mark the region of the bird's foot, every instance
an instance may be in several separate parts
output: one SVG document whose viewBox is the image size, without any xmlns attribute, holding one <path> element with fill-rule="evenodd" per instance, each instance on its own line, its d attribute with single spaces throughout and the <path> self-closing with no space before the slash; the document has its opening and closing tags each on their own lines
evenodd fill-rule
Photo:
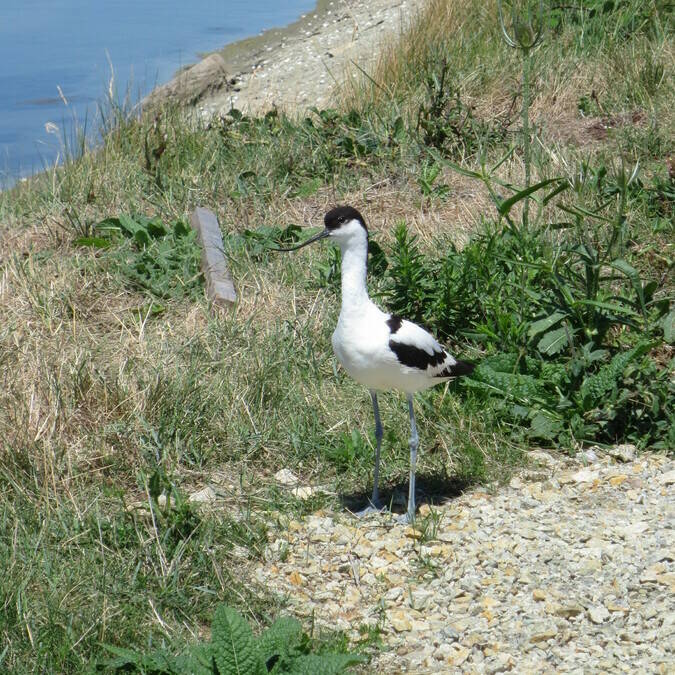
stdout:
<svg viewBox="0 0 675 675">
<path fill-rule="evenodd" d="M 408 512 L 394 516 L 394 520 L 397 524 L 404 525 L 414 525 L 415 521 L 415 516 L 409 512 Z"/>
<path fill-rule="evenodd" d="M 374 502 L 371 500 L 366 507 L 361 510 L 353 513 L 356 517 L 361 518 L 369 516 L 374 514 L 381 513 L 387 510 L 385 506 L 378 500 Z"/>
</svg>

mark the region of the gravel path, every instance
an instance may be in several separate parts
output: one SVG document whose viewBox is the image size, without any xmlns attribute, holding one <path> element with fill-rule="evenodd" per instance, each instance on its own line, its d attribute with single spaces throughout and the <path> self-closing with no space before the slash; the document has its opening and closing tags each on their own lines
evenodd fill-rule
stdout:
<svg viewBox="0 0 675 675">
<path fill-rule="evenodd" d="M 348 514 L 322 513 L 278 526 L 256 575 L 261 583 L 287 596 L 293 611 L 329 627 L 346 630 L 355 638 L 361 625 L 380 626 L 385 649 L 371 664 L 372 672 L 561 673 L 675 673 L 675 576 L 674 503 L 675 463 L 661 456 L 644 456 L 624 464 L 590 451 L 588 466 L 563 462 L 538 452 L 546 477 L 529 471 L 492 495 L 479 487 L 439 507 L 423 507 L 419 518 L 429 526 L 421 539 L 412 528 L 396 525 L 384 514 L 360 522 Z"/>
</svg>

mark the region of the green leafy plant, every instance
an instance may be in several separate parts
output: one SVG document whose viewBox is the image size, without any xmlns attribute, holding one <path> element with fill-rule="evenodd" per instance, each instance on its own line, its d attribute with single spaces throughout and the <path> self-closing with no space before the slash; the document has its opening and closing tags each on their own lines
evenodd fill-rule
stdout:
<svg viewBox="0 0 675 675">
<path fill-rule="evenodd" d="M 237 237 L 241 239 L 254 260 L 260 260 L 269 252 L 270 248 L 275 248 L 279 245 L 289 245 L 298 241 L 300 237 L 301 228 L 295 224 L 291 224 L 284 228 L 276 226 L 261 226 L 255 229 L 245 229 L 241 235 L 229 235 L 228 239 L 232 244 Z"/>
<path fill-rule="evenodd" d="M 445 184 L 433 185 L 441 172 L 441 167 L 435 163 L 427 163 L 422 165 L 420 174 L 418 180 L 422 194 L 426 197 L 436 196 L 441 197 L 445 196 L 449 191 L 449 187 Z"/>
<path fill-rule="evenodd" d="M 151 218 L 141 215 L 122 215 L 105 219 L 94 225 L 92 235 L 77 238 L 75 244 L 107 250 L 108 258 L 132 287 L 146 291 L 158 298 L 176 298 L 186 296 L 195 296 L 201 292 L 202 280 L 200 268 L 200 252 L 195 233 L 183 220 L 177 220 L 167 227 L 159 218 Z"/>
<path fill-rule="evenodd" d="M 385 295 L 393 312 L 418 321 L 425 319 L 424 312 L 429 296 L 433 293 L 434 287 L 432 271 L 426 266 L 424 258 L 417 245 L 416 237 L 410 236 L 404 221 L 396 225 L 394 232 L 396 243 L 394 247 L 385 291 Z"/>
<path fill-rule="evenodd" d="M 356 463 L 364 463 L 368 462 L 371 455 L 365 440 L 357 429 L 353 429 L 350 434 L 343 433 L 339 442 L 329 450 L 329 458 L 339 472 L 344 472 L 352 469 Z"/>
<path fill-rule="evenodd" d="M 415 528 L 419 534 L 418 543 L 421 544 L 436 540 L 443 517 L 443 512 L 430 507 L 428 513 L 423 517 L 418 519 L 415 523 Z"/>
<path fill-rule="evenodd" d="M 530 97 L 530 79 L 532 52 L 541 44 L 543 33 L 543 0 L 539 0 L 538 9 L 535 16 L 530 1 L 526 2 L 523 14 L 519 15 L 516 1 L 512 1 L 511 33 L 509 33 L 503 14 L 502 0 L 498 0 L 499 19 L 504 39 L 509 46 L 519 50 L 522 55 L 522 84 L 521 91 L 523 100 L 522 105 L 522 143 L 525 171 L 525 190 L 530 189 L 531 161 L 531 155 L 530 148 L 531 140 L 529 119 Z M 523 207 L 523 225 L 526 229 L 529 224 L 529 201 L 526 195 Z"/>
<path fill-rule="evenodd" d="M 313 117 L 305 118 L 305 125 L 306 133 L 317 138 L 322 144 L 324 157 L 327 152 L 331 152 L 335 161 L 348 164 L 376 153 L 382 148 L 382 139 L 362 116 L 355 110 L 343 113 L 333 109 L 320 110 L 312 108 Z M 328 162 L 329 166 L 334 163 Z"/>
<path fill-rule="evenodd" d="M 542 2 L 511 3 L 511 22 L 507 27 L 501 1 L 498 5 L 502 33 L 508 45 L 523 53 L 521 147 L 512 147 L 490 166 L 482 154 L 480 170 L 470 170 L 451 161 L 435 148 L 428 149 L 437 166 L 443 164 L 484 183 L 496 209 L 497 220 L 459 252 L 453 245 L 444 255 L 431 259 L 423 255 L 403 224 L 397 228 L 391 268 L 384 292 L 392 309 L 434 327 L 440 336 L 463 336 L 467 341 L 480 344 L 488 355 L 461 385 L 472 395 L 489 398 L 500 418 L 533 437 L 567 444 L 580 441 L 611 442 L 628 439 L 646 445 L 663 446 L 671 436 L 668 400 L 673 396 L 673 381 L 664 374 L 670 369 L 651 355 L 662 350 L 673 330 L 665 277 L 646 279 L 629 255 L 629 205 L 659 212 L 670 209 L 668 184 L 655 181 L 652 191 L 647 191 L 639 178 L 638 163 L 629 171 L 622 165 L 583 162 L 574 174 L 532 182 L 529 117 L 531 57 L 542 37 L 545 20 Z M 521 148 L 525 167 L 524 187 L 500 179 L 496 171 Z M 552 205 L 564 214 L 562 221 L 550 221 Z M 513 213 L 522 206 L 520 223 Z"/>
<path fill-rule="evenodd" d="M 303 631 L 300 622 L 290 617 L 280 617 L 256 639 L 250 626 L 235 609 L 222 604 L 216 608 L 213 620 L 211 640 L 207 643 L 192 645 L 176 656 L 166 648 L 146 654 L 110 645 L 104 647 L 116 657 L 109 660 L 103 666 L 116 671 L 134 671 L 148 674 L 187 675 L 260 675 L 268 673 L 293 675 L 338 674 L 363 661 L 362 657 L 354 654 L 322 652 L 312 653 L 312 641 Z"/>
<path fill-rule="evenodd" d="M 566 23 L 575 26 L 583 26 L 583 38 L 590 48 L 597 40 L 606 39 L 608 33 L 619 39 L 629 38 L 639 33 L 652 31 L 658 34 L 667 20 L 668 13 L 672 11 L 672 0 L 654 0 L 648 3 L 641 0 L 585 0 L 584 2 L 563 4 L 555 2 L 548 10 L 546 22 L 548 27 L 556 32 L 562 29 Z"/>
<path fill-rule="evenodd" d="M 465 158 L 476 154 L 480 147 L 503 140 L 508 124 L 491 125 L 476 118 L 470 106 L 464 103 L 452 81 L 453 75 L 450 62 L 444 57 L 439 63 L 429 68 L 430 73 L 426 79 L 425 97 L 418 107 L 416 127 L 417 135 L 424 146 L 435 149 L 446 157 L 455 158 Z M 434 170 L 435 164 L 431 164 L 428 170 Z"/>
</svg>

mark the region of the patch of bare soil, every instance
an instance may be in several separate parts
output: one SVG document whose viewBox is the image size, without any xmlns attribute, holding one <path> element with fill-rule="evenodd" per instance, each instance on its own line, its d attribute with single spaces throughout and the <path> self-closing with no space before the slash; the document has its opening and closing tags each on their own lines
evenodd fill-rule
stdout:
<svg viewBox="0 0 675 675">
<path fill-rule="evenodd" d="M 580 147 L 584 147 L 606 141 L 613 130 L 628 126 L 641 127 L 646 123 L 646 116 L 644 112 L 637 110 L 627 113 L 613 115 L 591 116 L 583 117 L 575 110 L 564 110 L 553 123 L 546 125 L 546 135 L 552 140 L 559 143 Z"/>
</svg>

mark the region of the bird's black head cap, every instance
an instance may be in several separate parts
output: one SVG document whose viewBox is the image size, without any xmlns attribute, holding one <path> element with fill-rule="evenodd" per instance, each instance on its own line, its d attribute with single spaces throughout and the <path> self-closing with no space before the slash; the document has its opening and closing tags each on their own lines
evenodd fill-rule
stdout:
<svg viewBox="0 0 675 675">
<path fill-rule="evenodd" d="M 324 217 L 324 224 L 327 230 L 336 230 L 344 224 L 352 220 L 357 220 L 367 232 L 367 228 L 363 217 L 358 210 L 350 206 L 338 206 L 327 212 Z"/>
</svg>

